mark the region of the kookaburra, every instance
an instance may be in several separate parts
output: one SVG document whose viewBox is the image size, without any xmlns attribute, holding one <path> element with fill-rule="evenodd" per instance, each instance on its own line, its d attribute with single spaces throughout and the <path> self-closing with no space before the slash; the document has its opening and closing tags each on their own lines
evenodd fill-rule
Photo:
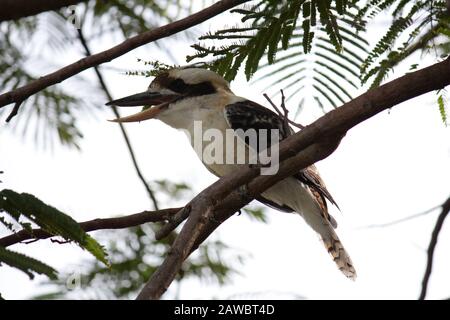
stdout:
<svg viewBox="0 0 450 320">
<path fill-rule="evenodd" d="M 285 120 L 274 112 L 256 103 L 233 94 L 227 81 L 213 71 L 197 68 L 178 68 L 163 72 L 154 79 L 146 91 L 113 101 L 108 102 L 107 105 L 123 106 L 147 106 L 148 108 L 136 114 L 113 120 L 117 122 L 135 122 L 155 118 L 176 129 L 182 129 L 189 133 L 193 142 L 195 122 L 201 122 L 203 130 L 214 129 L 225 133 L 226 130 L 271 129 L 278 129 L 281 141 L 290 134 L 286 131 Z M 318 233 L 328 251 L 339 268 L 348 278 L 355 279 L 356 273 L 351 260 L 334 230 L 337 225 L 335 220 L 328 212 L 326 200 L 336 205 L 336 203 L 328 191 L 315 166 L 311 166 L 277 183 L 262 193 L 257 200 L 269 206 L 285 212 L 295 212 L 302 216 L 309 226 Z M 203 161 L 208 170 L 220 177 L 236 170 L 236 166 L 241 166 L 246 164 L 228 163 L 213 163 Z M 246 140 L 241 138 L 240 143 L 249 148 Z"/>
</svg>

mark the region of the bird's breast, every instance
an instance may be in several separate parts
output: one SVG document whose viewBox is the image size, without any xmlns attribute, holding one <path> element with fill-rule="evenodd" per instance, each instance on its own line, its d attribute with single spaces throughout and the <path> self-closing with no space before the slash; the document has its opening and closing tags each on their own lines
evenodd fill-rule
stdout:
<svg viewBox="0 0 450 320">
<path fill-rule="evenodd" d="M 229 126 L 225 119 L 224 113 L 218 109 L 214 111 L 205 111 L 201 109 L 197 111 L 197 119 L 203 119 L 192 121 L 185 131 L 190 141 L 191 145 L 202 162 L 212 173 L 218 176 L 222 176 L 231 173 L 239 167 L 248 164 L 248 147 L 235 133 Z"/>
<path fill-rule="evenodd" d="M 218 176 L 222 176 L 236 170 L 236 167 L 244 165 L 248 162 L 248 149 L 244 142 L 236 136 L 226 120 L 224 110 L 224 106 L 236 99 L 235 96 L 231 97 L 227 96 L 217 96 L 213 97 L 207 97 L 188 99 L 170 106 L 168 110 L 161 114 L 159 119 L 174 128 L 184 131 L 196 153 L 205 166 L 213 173 Z"/>
</svg>

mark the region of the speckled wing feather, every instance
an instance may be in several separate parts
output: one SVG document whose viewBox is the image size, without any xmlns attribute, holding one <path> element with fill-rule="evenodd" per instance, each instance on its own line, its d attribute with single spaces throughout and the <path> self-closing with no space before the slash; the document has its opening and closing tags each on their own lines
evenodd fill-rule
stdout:
<svg viewBox="0 0 450 320">
<path fill-rule="evenodd" d="M 314 164 L 295 175 L 295 177 L 307 185 L 315 189 L 324 197 L 328 200 L 339 209 L 338 205 L 326 188 L 325 184 L 320 176 L 318 171 Z"/>
<path fill-rule="evenodd" d="M 333 227 L 337 229 L 337 223 L 335 219 L 329 214 L 325 198 L 328 200 L 339 209 L 339 207 L 336 202 L 328 191 L 322 179 L 319 174 L 317 169 L 315 165 L 311 165 L 300 172 L 294 176 L 300 181 L 304 183 L 309 189 L 315 198 L 322 210 L 322 212 Z"/>
<path fill-rule="evenodd" d="M 244 100 L 227 105 L 224 110 L 227 122 L 233 130 L 241 129 L 244 131 L 251 129 L 259 130 L 264 129 L 269 130 L 278 128 L 280 140 L 285 139 L 290 133 L 290 128 L 286 128 L 283 119 L 274 112 L 250 100 Z M 280 141 L 271 141 L 271 135 L 267 134 L 267 139 L 268 137 L 267 146 L 273 145 L 271 144 L 276 143 Z M 259 140 L 258 145 L 259 147 Z"/>
</svg>

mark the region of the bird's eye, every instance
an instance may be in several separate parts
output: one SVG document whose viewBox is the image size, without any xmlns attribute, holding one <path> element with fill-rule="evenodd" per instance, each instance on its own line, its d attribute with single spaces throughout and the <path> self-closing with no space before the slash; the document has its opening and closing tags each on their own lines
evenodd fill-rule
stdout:
<svg viewBox="0 0 450 320">
<path fill-rule="evenodd" d="M 175 92 L 180 93 L 184 93 L 187 91 L 188 87 L 186 83 L 181 79 L 175 79 L 169 84 L 168 88 Z"/>
</svg>

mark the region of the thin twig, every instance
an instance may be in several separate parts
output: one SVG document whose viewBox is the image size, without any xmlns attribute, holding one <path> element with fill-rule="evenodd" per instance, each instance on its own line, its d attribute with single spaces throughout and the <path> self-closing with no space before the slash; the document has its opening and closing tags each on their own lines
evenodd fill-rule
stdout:
<svg viewBox="0 0 450 320">
<path fill-rule="evenodd" d="M 132 145 L 125 128 L 123 124 L 119 122 L 119 126 L 124 140 L 131 158 L 133 165 L 137 174 L 148 194 L 153 204 L 154 209 L 157 210 L 159 209 L 158 203 L 156 197 L 154 193 L 150 187 L 142 173 L 137 161 Z M 94 69 L 100 85 L 109 101 L 114 100 L 99 69 L 96 65 Z M 87 42 L 85 38 L 81 28 L 77 30 L 79 39 L 86 53 L 87 57 L 91 56 L 91 52 Z M 121 118 L 116 106 L 113 106 L 112 108 L 114 115 L 115 113 L 116 118 Z"/>
<path fill-rule="evenodd" d="M 381 228 L 388 227 L 405 222 L 411 220 L 427 215 L 431 213 L 437 209 L 442 207 L 443 206 L 439 205 L 422 212 L 411 215 L 400 219 L 385 223 L 381 224 L 374 224 L 358 228 L 358 229 L 362 229 Z"/>
<path fill-rule="evenodd" d="M 421 292 L 418 299 L 420 300 L 424 300 L 426 296 L 430 278 L 432 271 L 433 261 L 435 249 L 437 244 L 439 235 L 445 220 L 448 215 L 450 211 L 450 199 L 449 197 L 442 206 L 442 210 L 440 214 L 437 219 L 434 229 L 432 233 L 429 245 L 427 252 L 427 263 L 425 272 L 423 277 L 422 284 Z"/>
<path fill-rule="evenodd" d="M 297 123 L 287 117 L 289 112 L 285 105 L 285 97 L 282 89 L 281 92 L 282 101 L 281 102 L 281 106 L 283 110 L 283 112 L 279 109 L 267 94 L 265 92 L 263 95 L 268 101 L 280 117 L 284 119 L 284 121 L 300 129 L 304 129 L 306 127 L 301 124 Z M 289 125 L 285 124 L 287 134 L 290 134 Z"/>
<path fill-rule="evenodd" d="M 13 117 L 17 115 L 20 107 L 22 103 L 22 101 L 18 101 L 20 102 L 16 102 L 12 110 L 6 119 L 5 122 L 7 122 L 7 123 L 11 121 Z"/>
<path fill-rule="evenodd" d="M 50 86 L 61 82 L 85 70 L 103 63 L 108 62 L 125 54 L 136 48 L 180 32 L 197 25 L 219 14 L 251 0 L 222 0 L 200 11 L 182 19 L 169 23 L 165 25 L 142 33 L 130 38 L 111 48 L 84 58 L 66 66 L 56 71 L 41 77 L 23 86 L 0 95 L 0 108 L 15 102 L 23 101 L 32 95 Z"/>
<path fill-rule="evenodd" d="M 27 240 L 20 243 L 26 244 L 30 244 L 38 241 L 41 239 L 30 239 L 32 240 Z"/>
<path fill-rule="evenodd" d="M 151 222 L 161 222 L 169 220 L 171 216 L 178 212 L 181 208 L 169 208 L 156 211 L 147 211 L 125 216 L 113 218 L 95 219 L 79 223 L 81 227 L 86 232 L 98 230 L 113 229 L 122 229 L 136 226 Z M 20 243 L 26 240 L 32 239 L 32 242 L 37 241 L 39 239 L 45 239 L 56 236 L 41 229 L 33 229 L 31 232 L 25 229 L 16 233 L 0 238 L 0 246 L 6 247 L 15 244 Z"/>
<path fill-rule="evenodd" d="M 50 238 L 50 240 L 52 243 L 63 244 L 71 243 L 73 241 L 71 240 L 62 240 Z"/>
</svg>

